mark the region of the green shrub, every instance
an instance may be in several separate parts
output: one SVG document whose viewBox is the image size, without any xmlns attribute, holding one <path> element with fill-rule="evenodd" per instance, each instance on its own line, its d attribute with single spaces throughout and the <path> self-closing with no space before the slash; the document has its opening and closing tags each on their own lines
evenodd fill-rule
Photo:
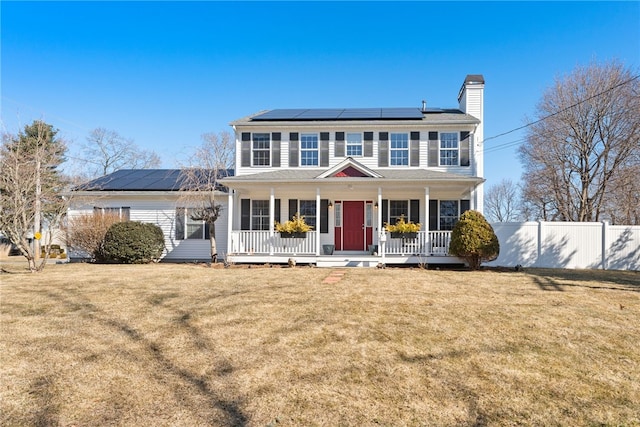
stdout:
<svg viewBox="0 0 640 427">
<path fill-rule="evenodd" d="M 450 254 L 460 257 L 466 260 L 470 268 L 474 270 L 479 269 L 481 263 L 494 260 L 498 257 L 500 248 L 498 239 L 493 229 L 480 212 L 469 210 L 462 215 L 452 231 L 450 248 L 449 249 Z"/>
<path fill-rule="evenodd" d="M 104 240 L 104 256 L 106 261 L 120 263 L 135 264 L 148 263 L 159 259 L 164 249 L 164 236 L 161 228 L 153 224 L 131 221 L 116 223 L 110 226 L 105 235 Z"/>
</svg>

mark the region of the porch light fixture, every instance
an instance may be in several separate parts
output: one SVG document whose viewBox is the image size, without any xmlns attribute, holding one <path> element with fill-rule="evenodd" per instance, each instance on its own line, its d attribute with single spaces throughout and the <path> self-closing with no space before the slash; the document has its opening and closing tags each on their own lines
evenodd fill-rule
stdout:
<svg viewBox="0 0 640 427">
<path fill-rule="evenodd" d="M 376 201 L 374 205 L 374 209 L 378 209 L 378 202 Z"/>
<path fill-rule="evenodd" d="M 330 201 L 329 200 L 328 208 L 331 208 L 329 209 L 333 208 L 333 203 Z"/>
</svg>

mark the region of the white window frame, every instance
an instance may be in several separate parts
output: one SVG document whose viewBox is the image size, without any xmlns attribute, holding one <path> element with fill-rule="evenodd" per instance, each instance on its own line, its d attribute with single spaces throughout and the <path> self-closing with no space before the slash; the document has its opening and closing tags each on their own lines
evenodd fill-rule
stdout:
<svg viewBox="0 0 640 427">
<path fill-rule="evenodd" d="M 317 229 L 316 226 L 318 223 L 318 213 L 316 210 L 316 200 L 298 200 L 298 214 L 305 217 L 305 222 L 312 227 L 314 231 Z M 294 215 L 290 213 L 290 217 Z M 305 209 L 302 209 L 304 205 Z"/>
<path fill-rule="evenodd" d="M 402 215 L 404 215 L 405 221 L 409 223 L 410 213 L 411 215 L 410 208 L 410 200 L 388 200 L 388 213 L 387 211 L 388 219 L 388 223 L 392 225 L 398 221 Z M 407 213 L 403 212 L 401 214 L 397 214 L 397 212 L 392 212 L 392 204 L 402 203 L 406 205 L 401 208 Z"/>
<path fill-rule="evenodd" d="M 367 202 L 365 206 L 365 227 L 373 227 L 373 203 L 371 202 Z"/>
<path fill-rule="evenodd" d="M 270 205 L 269 200 L 255 200 L 251 199 L 251 219 L 250 226 L 251 230 L 261 230 L 259 231 L 269 230 L 269 224 L 270 214 L 269 209 Z M 263 207 L 259 207 L 255 205 L 258 203 L 265 205 L 266 209 Z"/>
<path fill-rule="evenodd" d="M 94 213 L 101 213 L 99 214 L 112 213 L 117 214 L 120 219 L 124 221 L 130 221 L 130 212 L 131 208 L 124 206 L 122 207 L 94 207 Z"/>
<path fill-rule="evenodd" d="M 410 166 L 410 144 L 409 133 L 398 132 L 394 132 L 389 134 L 389 165 L 393 167 L 398 166 Z M 407 155 L 400 157 L 407 162 L 399 163 L 394 163 L 395 159 L 394 158 L 394 153 L 402 153 L 403 151 Z M 399 142 L 406 144 L 404 147 L 393 147 Z M 397 139 L 398 136 L 402 136 L 404 140 L 398 141 Z"/>
<path fill-rule="evenodd" d="M 252 166 L 261 167 L 267 167 L 271 166 L 271 133 L 259 132 L 257 133 L 252 133 L 251 142 L 252 151 L 251 152 L 251 158 Z M 267 153 L 267 164 L 261 164 L 256 162 L 256 153 Z M 266 148 L 262 147 L 256 148 L 256 143 L 260 144 L 266 142 Z M 261 136 L 260 140 L 256 140 L 256 136 Z M 262 138 L 266 135 L 266 140 Z"/>
<path fill-rule="evenodd" d="M 459 132 L 439 132 L 439 166 L 459 166 L 460 162 L 460 149 Z M 451 146 L 454 141 L 452 140 L 444 139 L 443 136 L 453 136 L 455 140 L 455 147 Z M 443 154 L 447 153 L 451 154 L 451 156 L 443 158 Z M 448 160 L 444 163 L 443 160 Z"/>
<path fill-rule="evenodd" d="M 299 163 L 301 167 L 317 167 L 319 164 L 319 135 L 316 133 L 301 133 L 300 136 L 299 146 L 300 148 L 300 156 Z M 311 154 L 315 161 L 315 163 L 309 163 L 305 164 L 304 161 L 305 154 Z M 315 139 L 315 147 L 310 148 L 304 146 L 309 138 Z M 315 154 L 315 156 L 312 155 Z"/>
<path fill-rule="evenodd" d="M 363 157 L 363 133 L 346 133 L 345 149 L 345 153 L 347 157 Z M 354 149 L 357 153 L 353 153 Z"/>
<path fill-rule="evenodd" d="M 439 200 L 438 207 L 438 230 L 445 231 L 451 231 L 459 219 L 460 217 L 460 212 L 461 208 L 460 204 L 460 200 Z M 452 215 L 442 216 L 442 203 L 454 203 L 456 210 L 456 216 Z M 446 227 L 443 227 L 443 220 L 446 219 L 452 223 Z"/>
<path fill-rule="evenodd" d="M 206 232 L 206 224 L 204 220 L 192 220 L 190 217 L 191 213 L 195 208 L 178 207 L 176 210 L 176 224 L 178 220 L 178 213 L 182 211 L 183 219 L 182 217 L 183 228 L 183 235 L 175 237 L 178 240 L 203 240 L 207 239 Z M 195 235 L 195 230 L 201 229 L 201 232 L 199 236 Z M 193 231 L 189 231 L 190 225 Z"/>
<path fill-rule="evenodd" d="M 336 202 L 334 206 L 335 214 L 335 221 L 334 226 L 337 228 L 342 227 L 342 203 L 340 202 Z"/>
</svg>

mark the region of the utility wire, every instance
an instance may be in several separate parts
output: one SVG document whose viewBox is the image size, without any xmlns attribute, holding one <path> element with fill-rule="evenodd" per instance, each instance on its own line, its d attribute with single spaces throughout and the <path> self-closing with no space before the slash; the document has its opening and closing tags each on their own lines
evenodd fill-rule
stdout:
<svg viewBox="0 0 640 427">
<path fill-rule="evenodd" d="M 498 138 L 523 129 L 548 119 L 562 113 L 583 103 L 600 96 L 615 89 L 619 87 L 627 84 L 639 78 L 640 78 L 640 75 L 636 75 L 625 81 L 619 83 L 611 87 L 593 95 L 577 102 L 558 111 L 550 114 L 541 118 L 537 120 L 524 125 L 502 133 L 484 139 L 483 144 L 490 140 L 496 139 Z"/>
</svg>

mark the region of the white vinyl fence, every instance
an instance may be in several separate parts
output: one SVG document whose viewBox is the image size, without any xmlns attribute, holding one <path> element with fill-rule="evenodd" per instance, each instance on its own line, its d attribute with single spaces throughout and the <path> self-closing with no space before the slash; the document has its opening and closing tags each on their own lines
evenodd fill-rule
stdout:
<svg viewBox="0 0 640 427">
<path fill-rule="evenodd" d="M 630 270 L 640 270 L 640 226 L 610 225 L 605 222 L 578 223 L 566 222 L 523 222 L 519 223 L 492 223 L 500 243 L 500 254 L 497 260 L 486 264 L 492 266 L 512 266 L 557 268 Z"/>
</svg>

